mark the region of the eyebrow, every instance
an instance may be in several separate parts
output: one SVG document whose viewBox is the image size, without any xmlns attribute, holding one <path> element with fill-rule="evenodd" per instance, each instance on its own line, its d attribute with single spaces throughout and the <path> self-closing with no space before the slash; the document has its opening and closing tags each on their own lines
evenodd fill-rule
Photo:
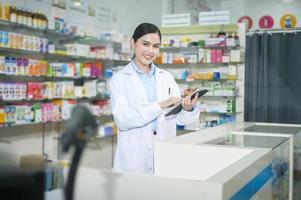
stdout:
<svg viewBox="0 0 301 200">
<path fill-rule="evenodd" d="M 141 41 L 143 42 L 147 42 L 145 43 L 151 44 L 151 43 L 145 40 Z M 160 46 L 162 44 L 158 43 L 156 43 L 152 45 L 159 45 Z"/>
</svg>

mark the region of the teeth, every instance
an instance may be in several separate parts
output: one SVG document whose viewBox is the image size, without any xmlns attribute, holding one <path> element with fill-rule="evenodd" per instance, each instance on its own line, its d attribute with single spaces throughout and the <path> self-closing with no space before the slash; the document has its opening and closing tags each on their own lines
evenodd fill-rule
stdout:
<svg viewBox="0 0 301 200">
<path fill-rule="evenodd" d="M 144 57 L 148 59 L 151 59 L 153 57 L 151 56 L 145 55 Z"/>
</svg>

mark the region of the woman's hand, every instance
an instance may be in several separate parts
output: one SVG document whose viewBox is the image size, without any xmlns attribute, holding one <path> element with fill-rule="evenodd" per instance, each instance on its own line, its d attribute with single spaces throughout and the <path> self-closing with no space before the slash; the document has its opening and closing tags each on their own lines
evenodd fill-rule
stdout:
<svg viewBox="0 0 301 200">
<path fill-rule="evenodd" d="M 164 109 L 172 106 L 181 101 L 181 98 L 177 97 L 170 97 L 170 98 L 164 101 L 158 103 L 161 108 Z"/>
<path fill-rule="evenodd" d="M 188 111 L 192 111 L 197 102 L 198 98 L 198 94 L 197 92 L 195 96 L 192 100 L 191 98 L 191 94 L 185 97 L 182 104 L 184 110 Z"/>
</svg>

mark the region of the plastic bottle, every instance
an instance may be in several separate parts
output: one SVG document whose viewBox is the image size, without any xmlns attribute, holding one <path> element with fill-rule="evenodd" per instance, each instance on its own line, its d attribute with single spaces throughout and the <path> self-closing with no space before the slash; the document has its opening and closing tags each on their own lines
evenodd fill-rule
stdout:
<svg viewBox="0 0 301 200">
<path fill-rule="evenodd" d="M 236 33 L 234 37 L 235 41 L 235 46 L 240 46 L 240 42 L 238 34 Z"/>
<path fill-rule="evenodd" d="M 34 12 L 33 11 L 32 16 L 33 23 L 32 23 L 34 28 L 38 28 L 38 23 L 37 14 L 38 13 Z"/>
<path fill-rule="evenodd" d="M 23 21 L 22 16 L 23 18 L 22 14 L 22 10 L 19 8 L 16 9 L 17 19 L 17 23 L 20 23 L 20 25 Z"/>
<path fill-rule="evenodd" d="M 0 20 L 3 20 L 3 7 L 1 1 L 0 4 Z"/>
<path fill-rule="evenodd" d="M 28 26 L 33 27 L 33 20 L 32 16 L 33 14 L 31 10 L 29 10 L 28 15 L 28 22 L 27 20 Z"/>
<path fill-rule="evenodd" d="M 24 25 L 29 26 L 29 20 L 30 14 L 29 10 L 24 10 L 24 20 L 23 18 L 24 22 L 23 20 Z"/>
<path fill-rule="evenodd" d="M 3 20 L 9 21 L 10 13 L 10 6 L 7 4 L 5 5 L 3 10 L 4 10 Z"/>
<path fill-rule="evenodd" d="M 42 16 L 40 12 L 38 12 L 37 15 L 37 27 L 41 29 L 42 27 L 42 20 L 43 22 Z"/>
<path fill-rule="evenodd" d="M 10 21 L 14 23 L 18 22 L 17 21 L 17 16 L 16 7 L 12 6 L 10 8 Z"/>
</svg>

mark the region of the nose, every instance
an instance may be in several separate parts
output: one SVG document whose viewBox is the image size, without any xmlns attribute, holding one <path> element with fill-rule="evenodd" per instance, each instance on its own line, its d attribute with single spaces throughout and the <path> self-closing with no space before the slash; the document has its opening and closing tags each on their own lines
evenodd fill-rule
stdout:
<svg viewBox="0 0 301 200">
<path fill-rule="evenodd" d="M 149 46 L 148 51 L 148 52 L 153 54 L 156 53 L 157 49 L 155 47 L 151 46 Z"/>
</svg>

